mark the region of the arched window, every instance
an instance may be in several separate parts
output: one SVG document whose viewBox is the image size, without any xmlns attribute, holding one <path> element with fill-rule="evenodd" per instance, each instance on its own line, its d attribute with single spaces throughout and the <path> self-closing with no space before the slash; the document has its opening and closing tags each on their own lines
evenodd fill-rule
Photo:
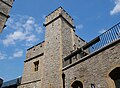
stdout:
<svg viewBox="0 0 120 88">
<path fill-rule="evenodd" d="M 74 81 L 76 82 L 73 82 L 72 86 L 71 84 L 72 88 L 83 88 L 83 86 L 82 82 L 78 81 Z"/>
<path fill-rule="evenodd" d="M 112 70 L 109 74 L 109 75 L 114 82 L 116 87 L 116 88 L 120 88 L 120 67 L 116 67 L 116 68 Z"/>
</svg>

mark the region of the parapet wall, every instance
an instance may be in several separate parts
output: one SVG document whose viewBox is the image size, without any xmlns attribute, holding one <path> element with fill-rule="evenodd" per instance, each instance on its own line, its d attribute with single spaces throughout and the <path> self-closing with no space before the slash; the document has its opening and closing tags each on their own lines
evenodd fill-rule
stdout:
<svg viewBox="0 0 120 88">
<path fill-rule="evenodd" d="M 40 55 L 44 54 L 44 42 L 43 42 L 41 43 L 40 43 L 32 47 L 27 50 L 26 59 L 27 60 L 28 60 L 37 56 Z"/>
<path fill-rule="evenodd" d="M 108 45 L 109 46 L 104 47 L 98 51 L 81 59 L 80 59 L 74 63 L 70 65 L 65 67 L 64 69 L 63 67 L 63 72 L 65 75 L 65 80 L 66 80 L 65 84 L 65 88 L 71 88 L 72 83 L 77 80 L 81 81 L 83 84 L 84 88 L 89 88 L 93 83 L 95 86 L 95 88 L 115 88 L 114 85 L 114 81 L 110 78 L 109 74 L 113 68 L 120 67 L 120 39 L 116 41 L 115 41 Z"/>
<path fill-rule="evenodd" d="M 54 11 L 47 16 L 46 15 L 46 20 L 45 24 L 46 24 L 53 20 L 61 15 L 71 24 L 73 25 L 73 18 L 61 7 L 60 7 Z"/>
</svg>

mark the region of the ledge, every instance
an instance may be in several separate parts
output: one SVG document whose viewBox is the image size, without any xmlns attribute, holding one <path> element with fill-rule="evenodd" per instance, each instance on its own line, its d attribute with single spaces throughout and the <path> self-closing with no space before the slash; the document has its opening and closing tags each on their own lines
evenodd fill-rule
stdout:
<svg viewBox="0 0 120 88">
<path fill-rule="evenodd" d="M 36 46 L 37 46 L 45 42 L 46 41 L 43 41 L 27 49 L 27 51 L 35 47 Z"/>
<path fill-rule="evenodd" d="M 98 37 L 95 38 L 95 39 L 86 44 L 80 48 L 79 48 L 75 51 L 63 59 L 65 60 L 65 61 L 77 54 L 82 51 L 86 49 L 92 45 L 98 42 L 99 40 L 100 42 L 100 38 Z"/>
<path fill-rule="evenodd" d="M 78 60 L 75 62 L 64 67 L 63 67 L 62 71 L 64 71 L 70 68 L 71 67 L 75 66 L 75 65 L 80 63 L 88 59 L 90 59 L 90 57 L 91 57 L 109 48 L 113 46 L 114 45 L 115 45 L 120 42 L 120 38 L 116 40 L 103 47 L 92 53 L 88 55 L 87 55 L 79 60 Z"/>
<path fill-rule="evenodd" d="M 37 82 L 42 80 L 37 80 L 33 81 L 20 84 L 21 85 L 23 85 L 36 82 Z"/>
<path fill-rule="evenodd" d="M 31 58 L 29 58 L 29 59 L 24 61 L 25 63 L 36 58 L 44 55 L 44 53 L 42 53 L 38 55 Z"/>
<path fill-rule="evenodd" d="M 10 16 L 5 14 L 1 12 L 0 13 L 0 14 L 6 17 L 7 18 L 11 17 Z"/>
</svg>

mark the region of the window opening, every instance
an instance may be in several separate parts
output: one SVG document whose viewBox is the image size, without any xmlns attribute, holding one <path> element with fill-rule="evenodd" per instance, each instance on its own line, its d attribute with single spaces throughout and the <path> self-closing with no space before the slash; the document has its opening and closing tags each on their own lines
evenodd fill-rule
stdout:
<svg viewBox="0 0 120 88">
<path fill-rule="evenodd" d="M 34 62 L 34 71 L 38 71 L 39 63 L 39 61 L 35 61 L 37 62 Z"/>
<path fill-rule="evenodd" d="M 82 82 L 78 81 L 74 81 L 76 82 L 73 82 L 72 86 L 71 84 L 72 88 L 83 88 L 83 86 Z"/>
<path fill-rule="evenodd" d="M 120 88 L 120 67 L 116 67 L 118 68 L 113 69 L 110 73 L 109 75 L 114 82 L 116 87 L 116 88 Z"/>
</svg>

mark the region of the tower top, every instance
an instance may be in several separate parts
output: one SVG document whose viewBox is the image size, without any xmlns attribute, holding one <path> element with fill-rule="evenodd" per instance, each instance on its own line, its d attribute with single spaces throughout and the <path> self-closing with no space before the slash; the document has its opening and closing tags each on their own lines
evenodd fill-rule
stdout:
<svg viewBox="0 0 120 88">
<path fill-rule="evenodd" d="M 65 12 L 73 21 L 73 18 L 62 8 L 64 7 L 59 6 L 61 7 L 59 7 L 55 10 L 46 16 L 46 18 L 55 12 L 59 11 L 62 15 L 62 12 Z"/>
<path fill-rule="evenodd" d="M 69 24 L 73 25 L 73 19 L 61 6 L 59 7 L 48 15 L 46 16 L 45 20 L 45 24 L 44 25 L 46 26 L 55 20 L 61 17 L 68 22 L 69 22 Z"/>
</svg>

